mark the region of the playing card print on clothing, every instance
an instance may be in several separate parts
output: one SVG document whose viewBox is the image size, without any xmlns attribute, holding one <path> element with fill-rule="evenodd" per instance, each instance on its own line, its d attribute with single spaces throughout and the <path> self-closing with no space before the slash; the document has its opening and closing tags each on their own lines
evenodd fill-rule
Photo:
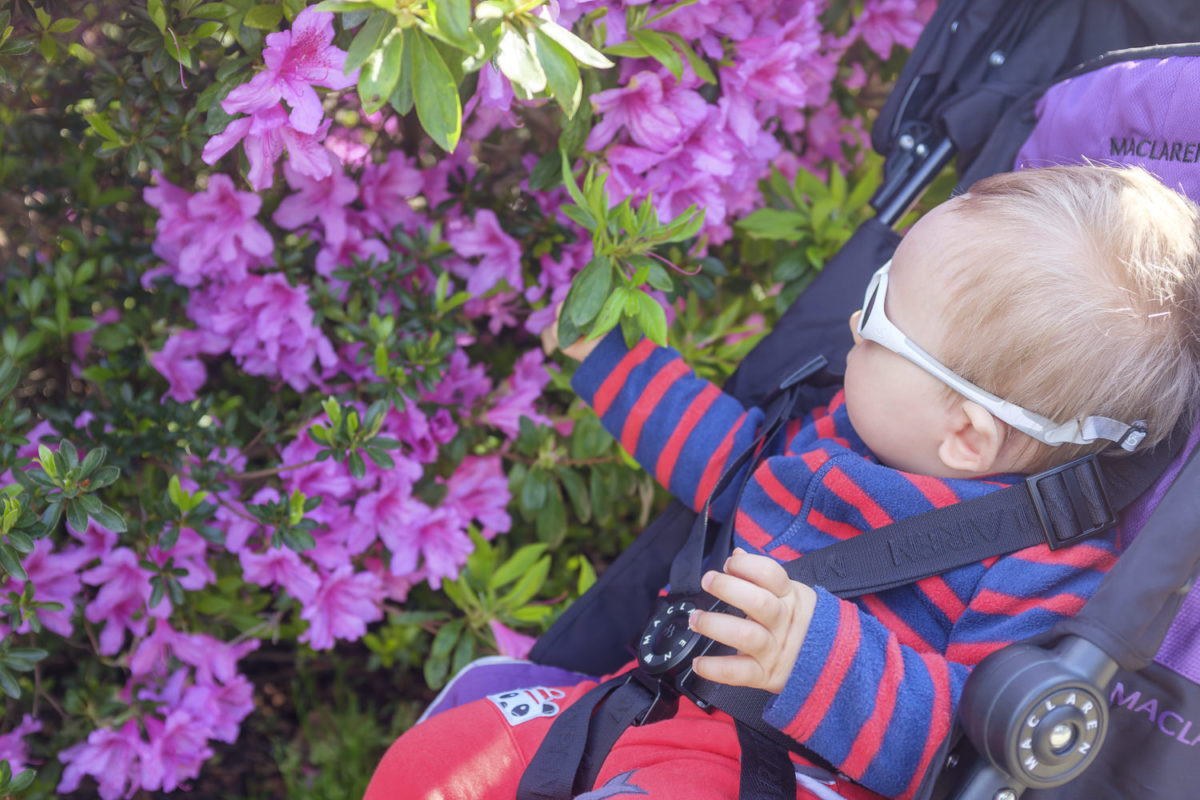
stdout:
<svg viewBox="0 0 1200 800">
<path fill-rule="evenodd" d="M 561 708 L 554 701 L 562 698 L 566 695 L 563 690 L 538 686 L 486 696 L 502 713 L 511 727 L 532 719 L 556 716 Z"/>
</svg>

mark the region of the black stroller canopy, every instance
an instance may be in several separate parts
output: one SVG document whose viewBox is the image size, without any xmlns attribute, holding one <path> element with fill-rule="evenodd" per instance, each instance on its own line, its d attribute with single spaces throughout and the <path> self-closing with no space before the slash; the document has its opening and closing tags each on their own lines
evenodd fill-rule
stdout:
<svg viewBox="0 0 1200 800">
<path fill-rule="evenodd" d="M 1129 48 L 1200 40 L 1200 3 L 1190 0 L 948 0 L 940 4 L 905 67 L 872 132 L 874 148 L 881 153 L 893 152 L 905 134 L 919 138 L 923 125 L 950 139 L 958 152 L 960 172 L 973 161 L 983 143 L 993 135 L 997 123 L 1012 102 L 1040 88 L 1071 69 L 1106 52 Z M 1011 163 L 981 174 L 1011 168 Z"/>
</svg>

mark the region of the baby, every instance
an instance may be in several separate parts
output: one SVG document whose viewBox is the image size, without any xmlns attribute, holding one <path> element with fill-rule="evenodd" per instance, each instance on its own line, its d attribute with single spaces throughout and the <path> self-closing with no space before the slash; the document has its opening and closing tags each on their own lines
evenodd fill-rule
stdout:
<svg viewBox="0 0 1200 800">
<path fill-rule="evenodd" d="M 1200 209 L 1137 168 L 1059 167 L 993 176 L 923 216 L 872 280 L 861 310 L 850 317 L 855 343 L 848 357 L 844 388 L 828 405 L 792 422 L 754 467 L 738 500 L 730 490 L 713 501 L 714 518 L 733 517 L 736 550 L 720 570 L 704 574 L 705 590 L 747 615 L 694 611 L 690 627 L 737 650 L 736 655 L 697 657 L 693 670 L 712 681 L 772 692 L 762 719 L 837 768 L 825 786 L 846 797 L 913 796 L 946 735 L 967 673 L 982 657 L 1007 644 L 1046 630 L 1081 607 L 1117 557 L 1113 531 L 1053 552 L 1045 544 L 952 570 L 916 583 L 850 600 L 789 579 L 779 564 L 856 534 L 1021 481 L 1023 476 L 1102 448 L 1147 448 L 1167 436 L 1200 395 Z M 764 417 L 689 372 L 675 352 L 643 341 L 630 350 L 616 334 L 563 348 L 581 363 L 572 384 L 628 452 L 679 498 L 699 510 L 728 462 L 752 442 Z M 524 769 L 553 724 L 555 714 L 517 722 L 491 697 L 435 716 L 398 739 L 375 774 L 366 797 L 514 797 Z M 733 720 L 683 699 L 672 718 L 627 730 L 610 750 L 594 786 L 653 797 L 736 798 L 740 750 Z M 557 713 L 596 683 L 546 690 Z M 812 797 L 801 781 L 797 797 Z"/>
</svg>

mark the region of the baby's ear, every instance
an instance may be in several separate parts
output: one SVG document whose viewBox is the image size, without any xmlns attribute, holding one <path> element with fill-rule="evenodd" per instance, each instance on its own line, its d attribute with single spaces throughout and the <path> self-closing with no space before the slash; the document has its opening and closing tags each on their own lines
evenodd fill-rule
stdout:
<svg viewBox="0 0 1200 800">
<path fill-rule="evenodd" d="M 977 474 L 987 474 L 994 471 L 1004 442 L 1004 428 L 1002 423 L 980 405 L 968 400 L 963 400 L 952 408 L 950 422 L 945 431 L 937 453 L 945 466 L 953 470 Z"/>
</svg>

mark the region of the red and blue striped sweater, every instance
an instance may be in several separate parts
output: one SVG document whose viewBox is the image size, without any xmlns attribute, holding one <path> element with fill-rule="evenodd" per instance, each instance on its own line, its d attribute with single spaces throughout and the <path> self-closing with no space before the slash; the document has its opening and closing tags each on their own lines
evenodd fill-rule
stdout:
<svg viewBox="0 0 1200 800">
<path fill-rule="evenodd" d="M 914 795 L 932 757 L 949 732 L 965 678 L 974 664 L 999 647 L 1038 633 L 1078 611 L 1116 559 L 1115 533 L 1057 551 L 1039 546 L 967 566 L 903 587 L 846 602 L 817 587 L 818 602 L 803 647 L 785 689 L 766 708 L 764 719 L 829 761 L 851 779 L 883 795 L 902 798 Z M 773 450 L 758 462 L 735 513 L 735 544 L 784 562 L 859 532 L 1008 486 L 1021 476 L 992 476 L 987 479 L 939 479 L 905 473 L 879 464 L 853 431 L 840 392 L 829 405 L 791 422 Z M 701 508 L 726 463 L 754 441 L 763 416 L 693 374 L 676 352 L 644 341 L 628 351 L 619 333 L 606 337 L 576 371 L 571 384 L 628 452 L 668 490 L 695 509 Z M 733 490 L 714 501 L 714 518 L 723 519 L 731 512 Z"/>
</svg>

